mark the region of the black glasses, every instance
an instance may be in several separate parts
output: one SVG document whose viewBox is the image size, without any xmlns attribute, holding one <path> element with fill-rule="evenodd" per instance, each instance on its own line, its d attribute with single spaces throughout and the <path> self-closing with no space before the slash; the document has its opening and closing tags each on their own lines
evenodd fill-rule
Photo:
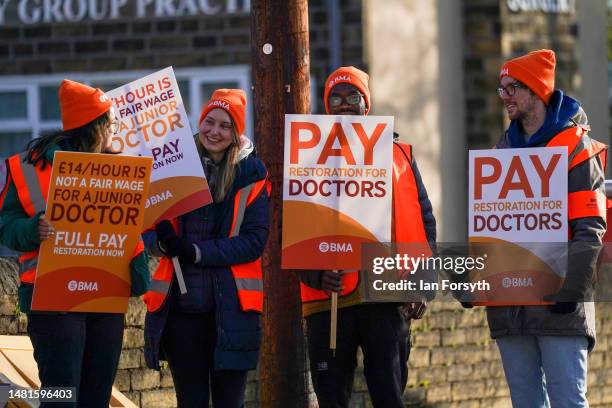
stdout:
<svg viewBox="0 0 612 408">
<path fill-rule="evenodd" d="M 523 89 L 527 87 L 523 84 L 519 82 L 514 82 L 505 87 L 503 86 L 497 88 L 496 91 L 500 98 L 504 97 L 504 95 L 509 96 L 514 96 L 516 92 L 517 89 Z"/>
<path fill-rule="evenodd" d="M 343 100 L 347 100 L 345 101 L 350 105 L 358 105 L 361 101 L 362 95 L 359 93 L 351 93 L 351 94 L 345 97 L 337 96 L 331 96 L 328 98 L 328 102 L 329 106 L 333 107 L 337 107 L 341 105 Z"/>
</svg>

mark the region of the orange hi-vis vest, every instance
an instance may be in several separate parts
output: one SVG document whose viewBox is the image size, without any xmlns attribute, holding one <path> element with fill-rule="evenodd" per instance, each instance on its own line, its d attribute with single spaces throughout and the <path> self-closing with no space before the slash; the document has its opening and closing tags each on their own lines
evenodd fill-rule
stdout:
<svg viewBox="0 0 612 408">
<path fill-rule="evenodd" d="M 26 157 L 26 152 L 14 155 L 7 159 L 8 172 L 7 181 L 7 186 L 11 179 L 15 186 L 18 198 L 21 205 L 28 217 L 33 217 L 37 214 L 45 210 L 52 168 L 50 165 L 45 165 L 44 170 L 40 164 L 35 166 L 24 161 Z M 19 276 L 22 283 L 34 284 L 38 259 L 38 250 L 22 253 L 19 258 Z"/>
<path fill-rule="evenodd" d="M 263 309 L 263 285 L 261 261 L 261 257 L 254 261 L 241 264 L 229 265 L 236 285 L 238 297 L 243 311 L 255 311 L 261 313 Z M 163 305 L 168 295 L 174 272 L 171 258 L 162 257 L 158 266 L 153 275 L 149 291 L 142 297 L 146 304 L 148 312 L 158 311 Z M 239 235 L 240 230 L 247 207 L 266 189 L 269 196 L 271 186 L 266 178 L 248 185 L 237 192 L 234 198 L 232 223 L 229 234 L 230 238 Z M 170 221 L 178 233 L 178 221 L 175 219 Z"/>
<path fill-rule="evenodd" d="M 594 157 L 599 157 L 602 165 L 602 169 L 605 170 L 607 158 L 607 150 L 608 146 L 589 137 L 587 129 L 580 126 L 576 126 L 565 129 L 554 137 L 547 143 L 546 147 L 559 147 L 566 146 L 568 153 L 568 172 L 578 165 Z M 595 191 L 591 190 L 578 191 L 568 193 L 568 220 L 572 220 L 580 218 L 598 216 L 606 220 L 606 214 L 607 200 L 603 188 Z"/>
<path fill-rule="evenodd" d="M 8 172 L 7 181 L 7 187 L 10 180 L 14 183 L 19 201 L 21 205 L 28 217 L 32 217 L 41 212 L 45 211 L 52 171 L 52 166 L 47 164 L 43 169 L 42 164 L 33 165 L 29 163 L 25 162 L 26 152 L 14 155 L 7 159 Z M 18 257 L 19 265 L 19 275 L 21 283 L 34 284 L 36 275 L 39 251 L 35 250 L 29 252 L 23 253 Z M 137 256 L 144 251 L 144 244 L 140 239 L 134 251 L 133 257 Z"/>
<path fill-rule="evenodd" d="M 411 145 L 393 142 L 393 165 L 392 188 L 393 193 L 392 228 L 392 239 L 397 243 L 423 243 L 425 248 L 423 252 L 427 252 L 429 248 L 423 220 L 416 181 L 412 168 L 412 149 Z M 346 271 L 342 278 L 343 289 L 338 298 L 350 295 L 358 289 L 359 281 L 359 271 Z M 313 288 L 301 282 L 301 298 L 303 304 L 330 299 L 324 291 Z M 430 257 L 431 252 L 423 254 Z"/>
</svg>

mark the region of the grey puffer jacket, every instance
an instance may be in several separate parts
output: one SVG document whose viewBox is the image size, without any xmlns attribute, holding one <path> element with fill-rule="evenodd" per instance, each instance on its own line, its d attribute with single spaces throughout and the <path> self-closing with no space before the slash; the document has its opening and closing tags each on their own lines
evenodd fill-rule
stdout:
<svg viewBox="0 0 612 408">
<path fill-rule="evenodd" d="M 589 342 L 589 352 L 594 346 L 596 337 L 595 328 L 595 310 L 593 302 L 578 302 L 576 310 L 572 313 L 562 314 L 551 312 L 548 306 L 531 306 L 487 307 L 487 315 L 491 336 L 495 338 L 510 335 L 586 336 Z M 606 221 L 599 217 L 585 217 L 570 220 L 572 235 L 569 246 L 568 269 L 566 280 L 561 290 L 562 296 L 561 300 L 572 301 L 583 299 L 594 279 L 597 259 L 601 246 L 601 241 L 606 229 Z M 512 123 L 495 147 L 500 149 L 518 147 L 542 147 L 565 128 L 578 125 L 588 127 L 587 117 L 578 102 L 557 90 L 551 98 L 547 111 L 547 118 L 542 128 L 526 142 L 524 140 L 517 143 L 517 123 Z M 604 192 L 604 172 L 602 164 L 598 156 L 594 156 L 571 169 L 568 174 L 568 193 L 588 190 Z M 578 144 L 574 152 L 568 152 L 570 158 L 588 146 L 592 140 L 586 135 Z"/>
</svg>

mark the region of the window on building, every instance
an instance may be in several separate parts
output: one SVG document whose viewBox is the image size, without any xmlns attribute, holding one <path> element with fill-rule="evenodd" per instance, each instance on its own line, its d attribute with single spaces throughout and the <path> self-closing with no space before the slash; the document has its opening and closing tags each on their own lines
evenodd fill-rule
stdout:
<svg viewBox="0 0 612 408">
<path fill-rule="evenodd" d="M 4 158 L 23 150 L 28 141 L 44 132 L 61 128 L 61 118 L 57 95 L 59 84 L 66 77 L 107 91 L 149 74 L 154 71 L 116 71 L 118 72 L 58 74 L 39 76 L 0 76 L 0 158 Z M 246 89 L 249 101 L 247 116 L 247 136 L 252 137 L 252 115 L 250 89 L 250 70 L 248 66 L 225 66 L 217 67 L 176 69 L 175 74 L 192 129 L 195 134 L 202 104 L 207 100 L 214 89 L 225 87 Z"/>
</svg>

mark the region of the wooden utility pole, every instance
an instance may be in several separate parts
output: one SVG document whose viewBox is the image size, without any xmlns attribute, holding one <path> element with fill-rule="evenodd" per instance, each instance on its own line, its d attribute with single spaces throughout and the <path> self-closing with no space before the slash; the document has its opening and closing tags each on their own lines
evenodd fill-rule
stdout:
<svg viewBox="0 0 612 408">
<path fill-rule="evenodd" d="M 298 271 L 280 270 L 284 131 L 284 114 L 289 113 L 310 113 L 309 50 L 308 9 L 307 0 L 251 0 L 252 77 L 255 120 L 255 137 L 258 154 L 267 166 L 272 187 L 272 213 L 270 234 L 267 249 L 263 257 L 264 285 L 265 298 L 263 319 L 264 337 L 260 361 L 260 401 L 262 407 L 309 407 L 309 401 L 305 341 L 303 332 Z"/>
</svg>

